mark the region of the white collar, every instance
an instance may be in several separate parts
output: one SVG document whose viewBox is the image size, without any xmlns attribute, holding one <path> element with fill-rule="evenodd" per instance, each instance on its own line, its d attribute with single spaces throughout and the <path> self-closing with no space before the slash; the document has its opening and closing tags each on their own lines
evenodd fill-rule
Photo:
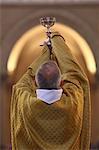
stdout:
<svg viewBox="0 0 99 150">
<path fill-rule="evenodd" d="M 54 90 L 41 89 L 37 89 L 36 91 L 37 97 L 37 99 L 39 99 L 49 104 L 51 104 L 59 100 L 60 100 L 63 90 L 61 89 L 56 90 L 52 89 Z"/>
</svg>

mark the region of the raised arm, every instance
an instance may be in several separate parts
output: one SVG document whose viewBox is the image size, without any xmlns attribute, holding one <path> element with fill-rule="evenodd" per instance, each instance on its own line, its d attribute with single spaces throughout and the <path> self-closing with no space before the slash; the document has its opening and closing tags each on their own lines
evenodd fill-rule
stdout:
<svg viewBox="0 0 99 150">
<path fill-rule="evenodd" d="M 50 56 L 49 50 L 46 44 L 45 44 L 42 51 L 41 52 L 38 58 L 34 61 L 33 62 L 28 68 L 26 72 L 17 83 L 16 86 L 21 87 L 27 88 L 31 90 L 35 89 L 34 88 L 34 85 L 36 85 L 32 83 L 34 83 L 34 78 L 36 71 L 41 64 L 48 60 L 49 60 Z"/>
<path fill-rule="evenodd" d="M 64 75 L 66 73 L 67 76 L 69 73 L 69 77 L 71 77 L 71 78 L 75 76 L 75 80 L 76 78 L 75 74 L 80 74 L 80 78 L 82 77 L 82 81 L 83 80 L 86 82 L 88 82 L 88 80 L 84 72 L 75 59 L 72 54 L 69 48 L 66 44 L 63 38 L 57 33 L 55 34 L 54 34 L 52 38 L 52 42 L 53 52 L 56 57 L 58 64 L 60 68 L 62 74 Z M 79 80 L 77 75 L 77 80 L 81 81 L 80 80 L 80 79 Z"/>
</svg>

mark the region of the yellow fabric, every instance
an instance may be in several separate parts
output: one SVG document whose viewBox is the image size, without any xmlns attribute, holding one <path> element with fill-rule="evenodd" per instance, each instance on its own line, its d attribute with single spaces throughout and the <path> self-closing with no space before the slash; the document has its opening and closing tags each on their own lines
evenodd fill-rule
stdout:
<svg viewBox="0 0 99 150">
<path fill-rule="evenodd" d="M 87 78 L 81 68 L 73 57 L 69 49 L 65 43 L 62 37 L 58 36 L 53 36 L 52 41 L 53 52 L 52 57 L 58 64 L 60 68 L 62 75 L 62 79 L 64 80 L 63 91 L 64 91 L 60 100 L 50 105 L 47 104 L 36 98 L 36 94 L 35 91 L 37 88 L 34 81 L 35 72 L 39 66 L 50 58 L 50 54 L 47 46 L 45 45 L 40 55 L 33 64 L 30 65 L 27 71 L 19 81 L 16 85 L 13 86 L 12 98 L 11 103 L 11 128 L 12 150 L 89 150 L 90 140 L 90 106 L 89 87 Z"/>
</svg>

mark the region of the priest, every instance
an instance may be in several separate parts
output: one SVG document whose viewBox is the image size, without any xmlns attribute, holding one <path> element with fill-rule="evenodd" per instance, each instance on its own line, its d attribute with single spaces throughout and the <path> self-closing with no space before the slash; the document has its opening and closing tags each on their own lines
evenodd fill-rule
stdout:
<svg viewBox="0 0 99 150">
<path fill-rule="evenodd" d="M 44 45 L 42 51 L 38 58 L 29 66 L 26 72 L 22 77 L 13 87 L 11 103 L 11 132 L 12 150 L 89 150 L 90 144 L 90 139 L 91 117 L 90 119 L 91 113 L 90 95 L 89 90 L 90 92 L 88 80 L 84 72 L 73 56 L 70 50 L 65 42 L 63 38 L 58 32 L 52 34 L 51 41 L 52 51 L 50 52 L 49 48 L 46 42 Z"/>
</svg>

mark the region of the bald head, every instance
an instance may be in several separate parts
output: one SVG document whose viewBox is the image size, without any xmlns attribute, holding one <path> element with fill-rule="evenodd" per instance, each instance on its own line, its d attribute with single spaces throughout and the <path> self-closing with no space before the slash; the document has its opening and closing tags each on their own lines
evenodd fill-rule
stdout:
<svg viewBox="0 0 99 150">
<path fill-rule="evenodd" d="M 38 87 L 44 89 L 58 89 L 60 85 L 61 78 L 61 74 L 59 68 L 55 62 L 53 61 L 49 61 L 45 62 L 45 63 L 41 65 L 36 74 L 36 75 L 35 79 L 36 77 L 36 82 Z"/>
</svg>

